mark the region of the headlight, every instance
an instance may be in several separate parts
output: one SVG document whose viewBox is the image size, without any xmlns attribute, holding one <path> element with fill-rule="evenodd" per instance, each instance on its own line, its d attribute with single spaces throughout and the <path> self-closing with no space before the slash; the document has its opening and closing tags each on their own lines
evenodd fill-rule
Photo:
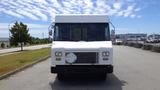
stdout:
<svg viewBox="0 0 160 90">
<path fill-rule="evenodd" d="M 109 55 L 109 51 L 105 51 L 103 52 L 102 53 L 103 58 L 104 57 L 108 57 Z"/>
<path fill-rule="evenodd" d="M 57 57 L 61 57 L 62 56 L 62 52 L 55 52 L 55 56 Z"/>
<path fill-rule="evenodd" d="M 66 62 L 69 63 L 74 63 L 76 61 L 77 57 L 74 53 L 67 53 L 66 56 Z"/>
</svg>

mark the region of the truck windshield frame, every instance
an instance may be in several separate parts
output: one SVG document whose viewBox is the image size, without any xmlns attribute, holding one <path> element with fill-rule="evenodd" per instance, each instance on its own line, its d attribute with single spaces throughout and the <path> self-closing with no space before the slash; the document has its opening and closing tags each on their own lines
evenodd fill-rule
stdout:
<svg viewBox="0 0 160 90">
<path fill-rule="evenodd" d="M 57 41 L 110 41 L 110 36 L 109 23 L 55 23 L 54 30 L 54 37 L 53 37 L 54 39 L 52 40 Z"/>
</svg>

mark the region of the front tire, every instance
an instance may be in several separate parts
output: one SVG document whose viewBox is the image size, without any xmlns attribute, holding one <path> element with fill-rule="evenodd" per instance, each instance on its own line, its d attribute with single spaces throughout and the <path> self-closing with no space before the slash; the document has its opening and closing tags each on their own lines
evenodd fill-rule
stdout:
<svg viewBox="0 0 160 90">
<path fill-rule="evenodd" d="M 63 81 L 65 79 L 65 75 L 60 73 L 59 74 L 58 72 L 57 77 L 59 81 Z"/>
<path fill-rule="evenodd" d="M 102 80 L 106 80 L 107 76 L 107 73 L 102 73 L 100 74 L 99 75 L 100 79 Z"/>
</svg>

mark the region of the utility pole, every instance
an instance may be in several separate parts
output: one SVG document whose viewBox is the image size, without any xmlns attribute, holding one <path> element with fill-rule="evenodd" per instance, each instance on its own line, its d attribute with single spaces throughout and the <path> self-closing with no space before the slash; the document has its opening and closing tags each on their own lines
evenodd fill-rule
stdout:
<svg viewBox="0 0 160 90">
<path fill-rule="evenodd" d="M 21 33 L 21 51 L 23 51 L 23 36 L 21 31 L 20 35 Z"/>
<path fill-rule="evenodd" d="M 44 33 L 42 33 L 42 39 L 44 39 Z"/>
<path fill-rule="evenodd" d="M 21 50 L 22 52 L 23 50 L 23 38 L 22 31 L 21 29 L 19 35 L 19 39 Z"/>
<path fill-rule="evenodd" d="M 21 50 L 22 52 L 23 50 L 23 30 L 20 26 L 20 30 L 18 36 L 19 34 L 19 40 L 18 40 L 20 44 Z M 21 23 L 21 22 L 20 21 L 20 23 Z"/>
</svg>

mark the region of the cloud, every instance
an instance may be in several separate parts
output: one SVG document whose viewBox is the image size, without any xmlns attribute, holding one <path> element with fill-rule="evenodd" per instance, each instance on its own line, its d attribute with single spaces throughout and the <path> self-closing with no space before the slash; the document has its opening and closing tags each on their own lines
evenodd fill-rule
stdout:
<svg viewBox="0 0 160 90">
<path fill-rule="evenodd" d="M 42 24 L 38 24 L 26 23 L 27 24 L 29 28 L 36 29 L 48 29 L 49 26 L 47 25 Z"/>
<path fill-rule="evenodd" d="M 137 15 L 133 14 L 132 13 L 131 18 L 135 18 L 136 16 Z"/>
<path fill-rule="evenodd" d="M 0 3 L 0 14 L 3 13 L 7 14 L 8 15 L 13 16 L 17 18 L 28 18 L 33 20 L 52 21 L 54 20 L 55 14 L 106 14 L 110 16 L 117 15 L 115 16 L 133 17 L 133 13 L 135 16 L 135 17 L 139 15 L 134 14 L 142 9 L 136 5 L 135 2 L 137 0 L 114 0 L 116 1 L 110 0 L 2 0 Z"/>
<path fill-rule="evenodd" d="M 31 29 L 33 30 L 29 30 L 30 35 L 36 37 L 47 38 L 48 36 L 48 30 L 40 29 Z"/>
<path fill-rule="evenodd" d="M 8 29 L 8 25 L 10 24 L 6 23 L 0 23 L 0 31 Z"/>
<path fill-rule="evenodd" d="M 9 31 L 4 30 L 0 30 L 0 39 L 1 37 L 4 38 L 6 37 L 7 39 L 9 36 Z"/>
<path fill-rule="evenodd" d="M 133 13 L 134 9 L 135 6 L 133 5 L 129 5 L 131 6 L 128 6 L 126 10 L 124 12 L 124 16 L 127 17 L 131 15 Z"/>
<path fill-rule="evenodd" d="M 141 8 L 136 8 L 135 10 L 136 12 L 141 10 Z"/>
<path fill-rule="evenodd" d="M 41 37 L 41 39 L 44 35 L 44 37 L 48 37 L 48 25 L 40 24 L 26 23 L 23 24 L 27 24 L 27 27 L 28 25 L 30 35 L 36 37 Z M 0 23 L 0 37 L 9 37 L 9 30 L 8 30 L 12 25 L 13 27 L 13 23 L 15 22 L 11 23 Z"/>
<path fill-rule="evenodd" d="M 29 11 L 31 12 L 37 16 L 38 16 L 42 19 L 40 20 L 47 21 L 48 19 L 48 17 L 39 10 L 38 9 L 34 9 Z"/>
<path fill-rule="evenodd" d="M 39 18 L 35 15 L 29 11 L 25 9 L 24 10 L 18 9 L 16 12 L 22 15 L 32 19 L 33 20 L 39 20 Z"/>
<path fill-rule="evenodd" d="M 138 14 L 137 18 L 141 18 L 143 16 L 139 15 Z"/>
<path fill-rule="evenodd" d="M 24 18 L 22 15 L 15 12 L 11 10 L 0 9 L 2 10 L 0 10 L 3 14 L 4 13 L 8 15 L 11 15 L 18 18 Z"/>
<path fill-rule="evenodd" d="M 118 2 L 117 2 L 113 4 L 114 9 L 119 10 L 121 9 L 122 3 Z"/>
<path fill-rule="evenodd" d="M 49 26 L 48 25 L 40 24 L 27 23 L 23 23 L 27 25 L 29 29 L 48 29 Z M 10 23 L 0 23 L 0 27 L 1 25 L 0 30 L 8 30 L 9 27 L 10 29 L 11 25 L 12 27 L 14 22 Z"/>
</svg>

